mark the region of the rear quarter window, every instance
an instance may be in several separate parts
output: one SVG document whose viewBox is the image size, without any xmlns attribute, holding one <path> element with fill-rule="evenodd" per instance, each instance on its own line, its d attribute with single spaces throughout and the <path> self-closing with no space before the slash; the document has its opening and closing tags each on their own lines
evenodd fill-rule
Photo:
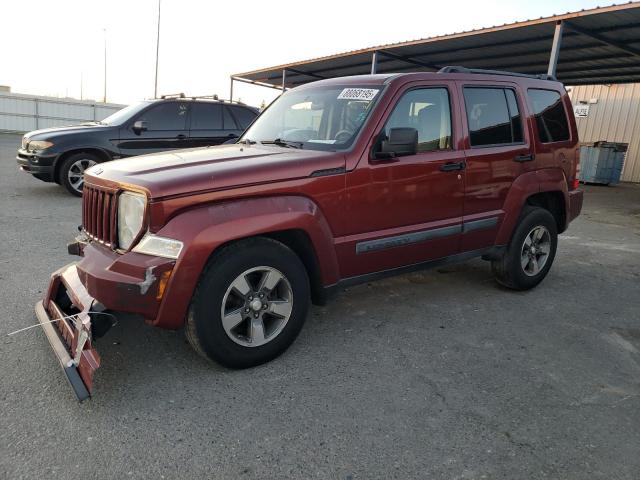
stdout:
<svg viewBox="0 0 640 480">
<path fill-rule="evenodd" d="M 536 122 L 539 139 L 542 143 L 549 143 L 569 140 L 570 136 L 569 125 L 561 96 L 557 91 L 538 89 L 528 89 L 528 95 L 532 110 L 534 114 Z"/>
</svg>

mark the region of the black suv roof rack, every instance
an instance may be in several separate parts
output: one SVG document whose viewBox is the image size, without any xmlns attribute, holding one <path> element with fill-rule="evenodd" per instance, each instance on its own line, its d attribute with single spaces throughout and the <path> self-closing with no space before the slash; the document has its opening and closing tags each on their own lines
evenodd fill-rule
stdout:
<svg viewBox="0 0 640 480">
<path fill-rule="evenodd" d="M 190 98 L 194 100 L 201 99 L 209 99 L 220 102 L 225 103 L 230 103 L 234 104 L 245 105 L 244 103 L 240 101 L 230 100 L 219 98 L 220 97 L 216 94 L 212 94 L 214 95 L 209 95 L 191 96 Z"/>
<path fill-rule="evenodd" d="M 176 94 L 169 94 L 163 95 L 159 98 L 163 100 L 179 98 L 184 99 L 188 98 L 192 100 L 204 99 L 208 99 L 223 103 L 229 103 L 241 105 L 247 105 L 240 101 L 231 100 L 223 99 L 219 98 L 217 94 L 209 95 L 192 96 L 188 97 L 183 93 L 178 93 Z"/>
<path fill-rule="evenodd" d="M 469 68 L 461 66 L 445 66 L 438 71 L 438 73 L 464 73 L 477 74 L 500 75 L 522 77 L 556 81 L 557 80 L 555 76 L 546 74 L 527 74 L 504 71 Z"/>
<path fill-rule="evenodd" d="M 185 94 L 183 93 L 178 93 L 176 94 L 171 94 L 163 95 L 160 97 L 161 99 L 180 98 L 185 98 Z"/>
</svg>

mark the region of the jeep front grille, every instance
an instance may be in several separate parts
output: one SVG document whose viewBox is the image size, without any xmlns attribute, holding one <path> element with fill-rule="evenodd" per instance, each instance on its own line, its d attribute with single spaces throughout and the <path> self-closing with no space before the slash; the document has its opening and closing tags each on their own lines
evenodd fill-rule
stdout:
<svg viewBox="0 0 640 480">
<path fill-rule="evenodd" d="M 97 187 L 85 183 L 83 191 L 83 200 L 82 221 L 83 229 L 90 238 L 113 248 L 116 243 L 117 196 L 115 191 Z"/>
</svg>

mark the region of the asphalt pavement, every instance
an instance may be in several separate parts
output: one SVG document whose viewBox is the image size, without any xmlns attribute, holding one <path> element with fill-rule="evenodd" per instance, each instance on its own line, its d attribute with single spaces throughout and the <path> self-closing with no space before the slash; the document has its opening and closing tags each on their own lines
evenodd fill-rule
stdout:
<svg viewBox="0 0 640 480">
<path fill-rule="evenodd" d="M 82 478 L 87 479 L 441 479 L 639 479 L 640 470 L 640 185 L 587 186 L 583 214 L 561 238 L 556 259 L 548 278 L 532 292 L 514 293 L 495 284 L 488 263 L 481 260 L 358 286 L 343 291 L 325 307 L 314 308 L 299 338 L 285 354 L 269 364 L 243 371 L 230 371 L 201 359 L 186 343 L 183 332 L 159 330 L 126 316 L 97 344 L 102 359 L 93 399 L 78 405 L 41 330 L 37 328 L 10 337 L 5 334 L 36 323 L 33 306 L 43 296 L 50 273 L 74 259 L 65 250 L 80 224 L 81 200 L 68 195 L 60 186 L 39 181 L 18 170 L 14 159 L 20 136 L 0 136 L 0 479 Z"/>
</svg>

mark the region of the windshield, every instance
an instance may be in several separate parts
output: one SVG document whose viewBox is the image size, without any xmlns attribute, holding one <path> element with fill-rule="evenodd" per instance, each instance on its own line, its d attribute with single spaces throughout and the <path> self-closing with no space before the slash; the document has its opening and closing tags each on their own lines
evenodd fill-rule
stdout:
<svg viewBox="0 0 640 480">
<path fill-rule="evenodd" d="M 269 143 L 286 146 L 317 150 L 335 150 L 347 148 L 352 143 L 372 108 L 381 88 L 333 86 L 318 86 L 287 92 L 280 97 L 252 124 L 239 141 Z"/>
<path fill-rule="evenodd" d="M 150 104 L 151 102 L 143 101 L 128 106 L 122 109 L 117 111 L 100 122 L 100 123 L 108 125 L 118 125 L 128 120 L 134 115 Z"/>
</svg>

